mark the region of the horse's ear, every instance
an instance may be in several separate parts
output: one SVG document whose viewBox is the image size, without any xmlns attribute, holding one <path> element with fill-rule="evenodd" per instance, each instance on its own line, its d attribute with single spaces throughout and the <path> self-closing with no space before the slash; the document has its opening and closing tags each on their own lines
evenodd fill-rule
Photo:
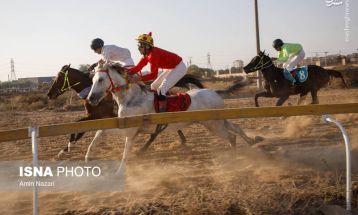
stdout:
<svg viewBox="0 0 358 215">
<path fill-rule="evenodd" d="M 265 53 L 264 52 L 260 51 L 259 54 L 259 56 L 261 56 Z"/>
<path fill-rule="evenodd" d="M 68 65 L 68 68 L 70 68 L 71 64 L 70 62 Z"/>
</svg>

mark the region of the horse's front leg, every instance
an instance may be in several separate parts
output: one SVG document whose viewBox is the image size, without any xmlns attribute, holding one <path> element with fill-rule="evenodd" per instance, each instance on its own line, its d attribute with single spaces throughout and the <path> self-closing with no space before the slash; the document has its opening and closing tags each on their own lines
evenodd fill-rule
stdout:
<svg viewBox="0 0 358 215">
<path fill-rule="evenodd" d="M 88 147 L 85 157 L 85 162 L 87 163 L 89 160 L 90 153 L 91 149 L 94 145 L 94 144 L 99 137 L 100 137 L 103 132 L 103 130 L 97 130 L 95 136 L 92 141 Z"/>
<path fill-rule="evenodd" d="M 179 136 L 181 141 L 181 145 L 184 147 L 187 147 L 186 142 L 186 138 L 182 131 L 180 130 L 177 131 L 177 132 Z"/>
<path fill-rule="evenodd" d="M 272 93 L 265 91 L 263 92 L 262 92 L 255 94 L 255 106 L 258 107 L 259 107 L 258 98 L 261 97 L 270 97 L 270 98 L 274 97 L 272 94 Z"/>
<path fill-rule="evenodd" d="M 161 131 L 157 132 L 157 131 L 154 133 L 150 134 L 150 138 L 145 144 L 145 145 L 138 151 L 143 152 L 147 151 L 148 148 L 151 144 L 156 138 L 160 132 Z"/>
<path fill-rule="evenodd" d="M 65 152 L 70 152 L 72 145 L 75 145 L 78 140 L 86 133 L 84 132 L 80 132 L 82 133 L 76 133 L 70 134 L 70 139 L 66 147 L 61 150 L 58 154 L 57 156 L 58 158 Z M 92 118 L 91 116 L 87 116 L 87 117 L 82 118 L 76 121 L 77 122 L 91 120 Z"/>
<path fill-rule="evenodd" d="M 281 97 L 280 97 L 276 103 L 276 106 L 282 106 L 282 105 L 289 97 L 289 95 L 285 95 Z"/>
<path fill-rule="evenodd" d="M 150 138 L 145 144 L 139 151 L 140 152 L 145 152 L 151 144 L 156 138 L 159 134 L 160 133 L 168 126 L 166 125 L 162 125 L 159 124 L 157 125 L 156 126 L 155 132 L 150 134 Z"/>
<path fill-rule="evenodd" d="M 132 128 L 130 129 L 126 129 L 125 133 L 126 135 L 126 137 L 124 149 L 122 157 L 122 160 L 119 169 L 117 170 L 117 174 L 121 175 L 119 176 L 124 176 L 125 170 L 125 165 L 128 155 L 128 154 L 133 142 L 134 142 L 134 138 L 136 135 L 138 131 L 138 129 L 136 128 Z"/>
</svg>

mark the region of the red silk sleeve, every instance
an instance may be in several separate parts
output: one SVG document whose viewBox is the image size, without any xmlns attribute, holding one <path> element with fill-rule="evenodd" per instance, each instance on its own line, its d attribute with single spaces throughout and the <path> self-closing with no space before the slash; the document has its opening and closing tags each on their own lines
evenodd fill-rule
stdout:
<svg viewBox="0 0 358 215">
<path fill-rule="evenodd" d="M 143 57 L 138 63 L 136 66 L 130 69 L 130 73 L 132 74 L 139 73 L 137 72 L 141 71 L 142 68 L 147 65 L 148 61 L 147 57 Z"/>
</svg>

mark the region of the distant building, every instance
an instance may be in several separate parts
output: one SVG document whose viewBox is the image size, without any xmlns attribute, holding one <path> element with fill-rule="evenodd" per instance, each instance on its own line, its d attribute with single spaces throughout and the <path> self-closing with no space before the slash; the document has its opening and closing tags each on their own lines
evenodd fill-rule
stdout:
<svg viewBox="0 0 358 215">
<path fill-rule="evenodd" d="M 350 64 L 358 64 L 358 53 L 352 53 L 354 54 L 343 55 L 337 54 L 324 56 L 316 57 L 308 57 L 304 59 L 302 64 L 305 65 L 316 65 L 324 67 L 328 66 L 332 66 Z"/>
<path fill-rule="evenodd" d="M 238 68 L 243 68 L 244 66 L 244 61 L 240 60 L 235 60 L 233 63 L 233 67 Z"/>
<path fill-rule="evenodd" d="M 32 77 L 22 78 L 18 78 L 18 81 L 29 82 L 31 82 L 31 88 L 36 88 L 36 89 L 40 86 L 47 85 L 51 85 L 51 84 L 56 77 L 52 76 L 48 77 Z"/>
</svg>

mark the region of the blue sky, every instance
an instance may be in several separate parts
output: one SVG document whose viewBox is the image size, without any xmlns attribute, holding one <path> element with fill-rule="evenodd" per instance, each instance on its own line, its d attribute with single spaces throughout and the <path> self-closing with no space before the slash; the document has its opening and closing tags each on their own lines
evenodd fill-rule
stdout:
<svg viewBox="0 0 358 215">
<path fill-rule="evenodd" d="M 55 75 L 64 64 L 71 63 L 75 68 L 80 64 L 89 64 L 98 60 L 100 56 L 91 51 L 89 47 L 90 42 L 93 38 L 100 37 L 108 44 L 114 44 L 127 48 L 131 51 L 134 61 L 138 62 L 140 58 L 135 39 L 138 34 L 145 33 L 152 31 L 156 46 L 163 48 L 176 53 L 183 57 L 186 63 L 191 56 L 193 64 L 206 67 L 207 53 L 211 53 L 211 63 L 214 69 L 231 67 L 234 60 L 241 59 L 247 62 L 256 54 L 253 0 L 183 0 L 179 1 L 165 0 L 105 0 L 101 1 L 89 0 L 64 0 L 60 1 L 42 0 L 0 0 L 0 23 L 1 29 L 0 40 L 2 44 L 0 50 L 0 81 L 6 81 L 10 70 L 10 59 L 14 58 L 17 77 L 26 77 Z M 358 46 L 358 0 L 343 0 L 343 5 L 335 7 L 327 7 L 325 0 L 258 0 L 259 4 L 261 47 L 273 55 L 275 52 L 271 46 L 272 41 L 277 38 L 281 38 L 285 41 L 301 43 L 304 47 L 307 56 L 313 56 L 317 52 L 327 51 L 331 54 L 357 52 Z M 349 41 L 345 42 L 345 3 L 349 1 Z"/>
</svg>

